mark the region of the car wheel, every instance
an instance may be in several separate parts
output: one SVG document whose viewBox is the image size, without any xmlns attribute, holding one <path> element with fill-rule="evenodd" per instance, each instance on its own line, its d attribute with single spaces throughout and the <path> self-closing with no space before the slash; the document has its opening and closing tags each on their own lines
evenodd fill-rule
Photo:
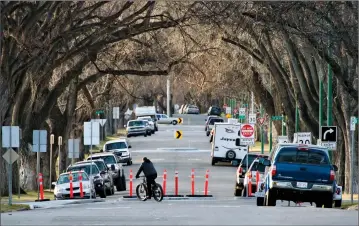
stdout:
<svg viewBox="0 0 359 226">
<path fill-rule="evenodd" d="M 242 191 L 242 197 L 247 197 L 247 190 L 245 185 Z"/>
<path fill-rule="evenodd" d="M 99 193 L 99 194 L 101 198 L 106 198 L 106 189 L 105 188 L 100 192 Z"/>
<path fill-rule="evenodd" d="M 177 123 L 176 119 L 175 121 L 174 119 L 172 122 L 172 125 L 176 125 Z"/>
<path fill-rule="evenodd" d="M 122 177 L 119 176 L 116 181 L 116 187 L 117 191 L 122 191 L 126 190 L 124 186 L 123 185 L 122 181 Z"/>
<path fill-rule="evenodd" d="M 153 134 L 155 134 L 155 130 L 154 130 L 150 132 Z"/>
<path fill-rule="evenodd" d="M 144 135 L 144 137 L 147 137 L 147 131 Z"/>
<path fill-rule="evenodd" d="M 325 200 L 324 204 L 324 208 L 332 208 L 333 206 L 333 199 L 331 195 L 330 197 Z"/>
<path fill-rule="evenodd" d="M 212 157 L 211 164 L 213 167 L 216 163 L 216 160 Z"/>
<path fill-rule="evenodd" d="M 342 204 L 342 200 L 335 200 L 334 205 L 336 207 L 341 207 Z"/>
<path fill-rule="evenodd" d="M 232 160 L 236 158 L 236 154 L 233 150 L 229 150 L 228 152 L 227 150 L 226 157 L 226 158 Z"/>
<path fill-rule="evenodd" d="M 206 136 L 209 136 L 210 135 L 210 131 L 207 131 L 206 134 Z"/>
<path fill-rule="evenodd" d="M 148 135 L 151 136 L 152 134 L 152 132 L 149 132 Z"/>
<path fill-rule="evenodd" d="M 106 195 L 108 196 L 112 195 L 112 188 L 111 187 L 107 189 L 106 190 Z"/>
<path fill-rule="evenodd" d="M 127 135 L 127 138 L 131 137 L 129 136 L 131 135 Z"/>
<path fill-rule="evenodd" d="M 276 197 L 273 191 L 269 189 L 266 195 L 266 205 L 269 206 L 276 206 Z"/>
<path fill-rule="evenodd" d="M 238 186 L 237 181 L 235 184 L 235 189 L 234 187 L 235 191 L 234 189 L 234 195 L 237 196 L 241 196 L 242 192 L 242 190 L 237 188 Z"/>
<path fill-rule="evenodd" d="M 256 201 L 257 206 L 263 206 L 264 204 L 264 198 L 262 197 L 258 197 L 257 196 Z"/>
</svg>

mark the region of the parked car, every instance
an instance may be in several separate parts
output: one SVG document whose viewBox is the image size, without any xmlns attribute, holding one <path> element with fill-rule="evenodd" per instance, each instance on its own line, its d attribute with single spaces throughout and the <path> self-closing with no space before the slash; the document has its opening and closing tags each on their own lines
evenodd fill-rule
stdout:
<svg viewBox="0 0 359 226">
<path fill-rule="evenodd" d="M 199 108 L 195 105 L 188 105 L 188 107 L 186 109 L 186 114 L 200 114 Z"/>
<path fill-rule="evenodd" d="M 178 118 L 170 117 L 169 117 L 165 114 L 156 114 L 156 116 L 158 124 L 170 124 L 175 125 L 177 124 L 179 119 Z"/>
<path fill-rule="evenodd" d="M 142 120 L 129 120 L 126 126 L 126 131 L 127 137 L 134 136 L 142 135 L 146 137 L 147 137 L 148 131 L 147 133 L 148 128 L 146 128 L 146 122 Z"/>
<path fill-rule="evenodd" d="M 115 155 L 115 154 L 107 152 L 109 153 L 98 153 L 88 157 L 87 160 L 96 159 L 103 159 L 104 161 L 111 170 L 113 177 L 114 182 L 116 186 L 117 191 L 122 191 L 126 190 L 126 181 L 123 168 L 119 158 Z M 132 165 L 132 160 L 131 163 Z"/>
<path fill-rule="evenodd" d="M 126 138 L 120 138 L 118 139 L 109 141 L 105 143 L 102 150 L 100 150 L 100 152 L 111 153 L 115 154 L 117 156 L 118 160 L 118 162 L 122 163 L 126 163 L 128 165 L 132 165 L 132 157 L 131 153 L 129 149 L 133 147 L 129 144 L 129 140 Z M 96 157 L 97 159 L 97 156 L 101 156 L 101 154 L 97 154 Z"/>
<path fill-rule="evenodd" d="M 83 197 L 86 198 L 90 198 L 90 194 L 93 198 L 96 198 L 96 193 L 93 185 L 90 181 L 88 174 L 85 172 L 73 171 L 71 172 L 72 176 L 73 195 L 74 196 L 72 197 L 77 198 L 81 197 L 80 188 L 79 174 L 81 173 L 82 179 Z M 59 177 L 56 182 L 52 182 L 52 185 L 54 185 L 54 191 L 53 189 L 54 198 L 55 200 L 59 200 L 66 199 L 70 198 L 70 172 L 66 172 L 61 174 L 60 173 Z"/>
<path fill-rule="evenodd" d="M 97 165 L 98 169 L 99 167 L 101 177 L 103 178 L 105 187 L 106 195 L 114 195 L 115 191 L 113 177 L 111 170 L 107 166 L 103 159 L 94 159 L 91 161 Z M 90 160 L 86 160 L 88 161 L 83 161 L 77 162 L 73 165 L 77 165 L 89 162 L 91 162 Z"/>
<path fill-rule="evenodd" d="M 222 112 L 221 108 L 216 106 L 211 106 L 208 110 L 207 114 L 209 115 L 207 116 L 213 115 L 220 116 Z"/>
<path fill-rule="evenodd" d="M 210 135 L 210 131 L 214 128 L 214 124 L 217 123 L 223 123 L 224 121 L 224 119 L 223 118 L 215 117 L 217 118 L 213 118 L 209 119 L 209 121 L 207 125 L 206 135 L 208 136 Z"/>
<path fill-rule="evenodd" d="M 82 171 L 86 172 L 89 176 L 89 178 L 93 181 L 96 193 L 97 195 L 98 193 L 101 198 L 106 198 L 105 183 L 105 182 L 101 175 L 100 176 L 100 171 L 96 164 L 92 162 L 83 162 L 85 163 L 74 165 L 70 165 L 67 169 L 66 171 L 68 172 L 75 171 Z M 92 171 L 91 169 L 92 167 Z"/>
<path fill-rule="evenodd" d="M 245 186 L 244 184 L 244 180 L 245 176 L 247 173 L 247 163 L 248 165 L 248 171 L 250 167 L 255 160 L 261 158 L 267 159 L 268 157 L 267 155 L 256 153 L 248 153 L 250 154 L 246 154 L 240 163 L 237 169 L 236 174 L 236 180 L 234 196 L 241 196 Z M 256 190 L 252 190 L 253 192 L 254 194 Z"/>
<path fill-rule="evenodd" d="M 155 124 L 153 119 L 149 116 L 142 116 L 137 118 L 139 120 L 144 120 L 148 122 L 149 124 L 149 126 L 151 130 L 150 129 L 151 133 L 151 134 L 148 135 L 155 134 L 156 129 L 155 128 Z"/>
<path fill-rule="evenodd" d="M 249 181 L 251 181 L 251 194 L 254 194 L 257 188 L 257 173 L 258 171 L 259 180 L 260 182 L 260 178 L 263 178 L 264 174 L 265 167 L 261 164 L 259 164 L 259 157 L 257 157 L 250 165 L 248 168 L 248 171 L 244 174 L 244 178 L 242 178 L 238 176 L 242 174 L 237 171 L 237 180 L 236 185 L 240 183 L 239 178 L 243 179 L 241 185 L 242 186 L 236 186 L 235 189 L 235 196 L 241 196 L 246 197 L 249 191 L 247 189 L 249 185 Z M 260 158 L 267 157 L 268 156 L 264 156 Z M 239 168 L 239 171 L 242 169 L 243 168 Z"/>
<path fill-rule="evenodd" d="M 277 200 L 284 200 L 296 202 L 313 202 L 318 207 L 332 208 L 337 187 L 334 172 L 338 170 L 337 166 L 331 164 L 330 162 L 327 148 L 322 146 L 284 143 L 274 147 L 268 159 L 261 159 L 259 162 L 265 166 L 265 177 L 259 191 L 255 195 L 257 198 L 257 205 L 275 206 Z"/>
</svg>

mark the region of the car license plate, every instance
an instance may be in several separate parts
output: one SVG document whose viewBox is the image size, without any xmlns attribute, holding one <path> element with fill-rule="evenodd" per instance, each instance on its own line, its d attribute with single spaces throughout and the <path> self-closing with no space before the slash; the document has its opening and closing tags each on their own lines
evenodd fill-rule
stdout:
<svg viewBox="0 0 359 226">
<path fill-rule="evenodd" d="M 307 183 L 305 182 L 297 182 L 297 187 L 302 188 L 307 188 Z"/>
</svg>

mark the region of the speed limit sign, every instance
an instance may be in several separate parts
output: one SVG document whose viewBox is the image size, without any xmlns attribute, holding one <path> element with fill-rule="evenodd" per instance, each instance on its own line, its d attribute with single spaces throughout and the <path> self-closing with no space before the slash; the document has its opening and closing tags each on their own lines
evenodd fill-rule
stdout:
<svg viewBox="0 0 359 226">
<path fill-rule="evenodd" d="M 305 144 L 312 144 L 311 139 L 312 141 L 312 133 L 310 132 L 299 132 L 301 133 L 296 133 L 296 134 L 295 138 L 294 143 Z"/>
<path fill-rule="evenodd" d="M 279 141 L 277 142 L 281 144 L 282 143 L 288 143 L 288 136 L 278 136 L 277 140 Z"/>
<path fill-rule="evenodd" d="M 253 124 L 257 123 L 256 122 L 256 114 L 249 114 L 248 122 L 249 121 L 248 123 Z"/>
</svg>

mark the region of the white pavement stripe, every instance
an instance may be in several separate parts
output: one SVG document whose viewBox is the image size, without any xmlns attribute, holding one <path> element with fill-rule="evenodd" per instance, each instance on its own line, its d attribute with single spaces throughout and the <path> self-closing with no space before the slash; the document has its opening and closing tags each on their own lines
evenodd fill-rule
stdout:
<svg viewBox="0 0 359 226">
<path fill-rule="evenodd" d="M 216 205 L 211 206 L 209 205 L 200 205 L 202 206 L 197 206 L 200 207 L 205 208 L 209 207 L 218 208 L 237 208 L 242 206 L 236 206 L 226 205 L 228 206 L 222 205 L 224 206 Z"/>
<path fill-rule="evenodd" d="M 85 209 L 92 210 L 105 210 L 110 209 L 108 210 L 113 209 L 128 209 L 132 207 L 122 206 L 120 207 L 103 207 L 91 208 L 87 208 Z"/>
</svg>

